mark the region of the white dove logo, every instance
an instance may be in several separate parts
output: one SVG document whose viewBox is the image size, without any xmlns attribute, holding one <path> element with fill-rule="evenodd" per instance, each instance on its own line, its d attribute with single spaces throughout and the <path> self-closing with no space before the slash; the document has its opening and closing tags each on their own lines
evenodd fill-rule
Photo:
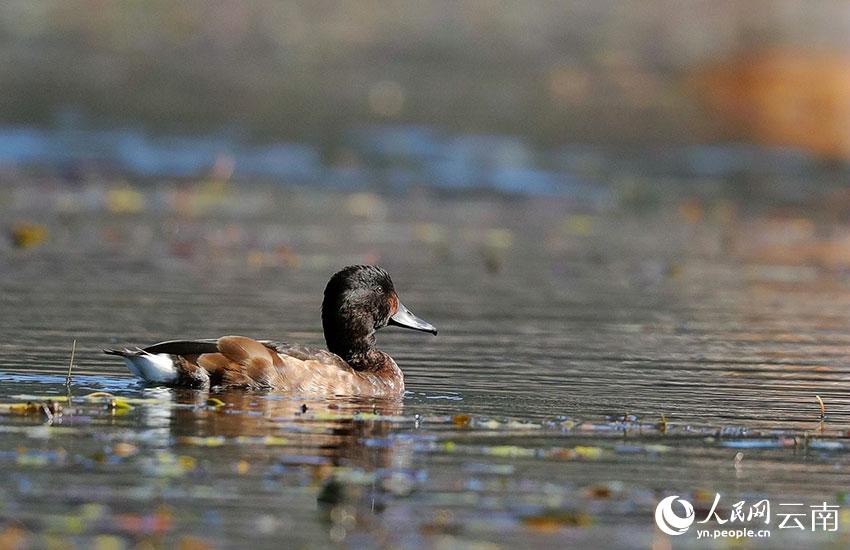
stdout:
<svg viewBox="0 0 850 550">
<path fill-rule="evenodd" d="M 655 513 L 655 520 L 660 530 L 669 535 L 674 536 L 680 535 L 685 533 L 695 520 L 695 516 L 694 509 L 690 502 L 680 499 L 678 495 L 673 495 L 665 498 L 658 503 Z M 684 517 L 678 516 L 672 509 L 673 503 L 677 501 L 684 508 Z"/>
</svg>

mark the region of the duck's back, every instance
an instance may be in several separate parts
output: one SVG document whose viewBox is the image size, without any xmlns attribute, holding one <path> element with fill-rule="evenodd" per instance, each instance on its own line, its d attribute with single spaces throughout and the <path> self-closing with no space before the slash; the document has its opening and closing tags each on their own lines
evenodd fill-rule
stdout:
<svg viewBox="0 0 850 550">
<path fill-rule="evenodd" d="M 380 372 L 356 371 L 339 356 L 323 349 L 264 340 L 260 341 L 240 336 L 227 336 L 214 340 L 185 340 L 162 342 L 142 349 L 104 350 L 108 353 L 123 357 L 131 372 L 149 381 L 187 387 L 234 386 L 259 389 L 273 389 L 302 394 L 331 396 L 336 395 L 365 395 L 383 397 L 397 397 L 404 392 L 400 370 L 387 355 L 387 367 Z"/>
</svg>

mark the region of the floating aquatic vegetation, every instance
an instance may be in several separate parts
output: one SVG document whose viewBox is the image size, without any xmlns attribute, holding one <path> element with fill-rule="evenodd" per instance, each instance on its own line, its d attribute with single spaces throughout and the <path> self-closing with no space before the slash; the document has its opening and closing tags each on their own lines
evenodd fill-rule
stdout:
<svg viewBox="0 0 850 550">
<path fill-rule="evenodd" d="M 152 513 L 144 514 L 136 514 L 130 513 L 117 515 L 114 519 L 116 527 L 120 530 L 132 534 L 148 534 L 150 535 L 163 534 L 171 530 L 173 523 L 173 514 L 168 507 L 161 506 Z"/>
<path fill-rule="evenodd" d="M 532 530 L 550 532 L 569 527 L 589 527 L 592 523 L 592 516 L 583 511 L 575 510 L 552 510 L 537 514 L 522 516 L 520 519 L 521 523 Z"/>
<path fill-rule="evenodd" d="M 244 459 L 239 459 L 236 463 L 233 468 L 234 472 L 240 475 L 244 475 L 248 473 L 251 469 L 250 462 Z"/>
<path fill-rule="evenodd" d="M 105 199 L 105 204 L 108 211 L 118 214 L 133 214 L 141 212 L 145 207 L 145 196 L 140 192 L 128 185 L 109 188 L 107 191 Z"/>
<path fill-rule="evenodd" d="M 209 397 L 211 398 L 208 398 L 206 403 L 208 407 L 213 408 L 221 408 L 227 405 L 226 404 L 225 402 L 219 399 L 214 397 Z"/>
<path fill-rule="evenodd" d="M 29 415 L 35 415 L 40 416 L 47 420 L 51 421 L 56 417 L 62 414 L 63 409 L 58 400 L 49 399 L 44 401 L 36 400 L 32 400 L 22 403 L 0 404 L 0 411 L 5 411 L 12 414 Z"/>
<path fill-rule="evenodd" d="M 39 223 L 27 221 L 19 221 L 12 224 L 9 230 L 10 239 L 15 247 L 23 249 L 35 247 L 45 240 L 47 236 L 47 230 L 45 226 Z"/>
<path fill-rule="evenodd" d="M 128 442 L 121 441 L 114 443 L 111 450 L 114 455 L 122 458 L 126 458 L 134 455 L 139 452 L 139 447 L 133 444 Z"/>
<path fill-rule="evenodd" d="M 544 456 L 553 457 L 563 459 L 582 459 L 595 460 L 601 458 L 604 452 L 602 448 L 594 446 L 589 446 L 581 445 L 571 448 L 554 448 L 544 452 Z"/>
<path fill-rule="evenodd" d="M 462 414 L 457 414 L 452 417 L 452 424 L 459 427 L 465 427 L 469 426 L 471 419 L 470 415 Z"/>
<path fill-rule="evenodd" d="M 66 387 L 70 388 L 72 381 L 72 372 L 76 350 L 76 346 L 77 340 L 73 339 L 72 347 L 69 362 L 68 370 L 65 382 Z"/>
<path fill-rule="evenodd" d="M 19 452 L 16 459 L 17 466 L 36 467 L 41 467 L 48 466 L 51 462 L 50 458 L 44 453 L 36 451 L 27 451 L 23 452 Z"/>
<path fill-rule="evenodd" d="M 536 455 L 537 451 L 534 449 L 526 448 L 513 445 L 495 445 L 497 446 L 482 447 L 483 453 L 491 456 L 508 457 L 531 457 Z"/>
<path fill-rule="evenodd" d="M 615 494 L 619 493 L 623 489 L 618 484 L 598 484 L 585 487 L 582 491 L 582 495 L 587 498 L 598 499 L 606 499 L 610 498 Z"/>
<path fill-rule="evenodd" d="M 668 424 L 666 417 L 663 413 L 662 414 L 659 421 L 657 425 L 657 429 L 662 433 L 666 433 Z"/>
<path fill-rule="evenodd" d="M 181 477 L 197 468 L 197 459 L 188 455 L 178 455 L 166 450 L 159 450 L 152 457 L 148 456 L 144 457 L 141 462 L 142 470 L 148 475 L 159 477 Z"/>
<path fill-rule="evenodd" d="M 223 436 L 209 436 L 205 437 L 199 436 L 179 436 L 174 439 L 176 444 L 188 445 L 204 447 L 219 447 L 224 445 L 227 443 L 227 439 Z"/>
<path fill-rule="evenodd" d="M 826 410 L 825 405 L 823 399 L 819 395 L 815 395 L 815 397 L 818 402 L 820 410 L 819 421 L 819 425 L 818 427 L 819 431 L 823 432 L 825 428 Z"/>
</svg>

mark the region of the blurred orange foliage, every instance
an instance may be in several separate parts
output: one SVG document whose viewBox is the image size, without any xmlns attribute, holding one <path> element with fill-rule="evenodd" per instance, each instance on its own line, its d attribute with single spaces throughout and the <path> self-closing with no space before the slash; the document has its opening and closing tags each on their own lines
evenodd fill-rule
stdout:
<svg viewBox="0 0 850 550">
<path fill-rule="evenodd" d="M 780 49 L 767 51 L 700 69 L 691 78 L 697 93 L 709 108 L 716 112 L 741 133 L 742 138 L 769 145 L 786 145 L 800 147 L 822 157 L 850 159 L 850 55 L 843 53 L 820 53 Z"/>
</svg>

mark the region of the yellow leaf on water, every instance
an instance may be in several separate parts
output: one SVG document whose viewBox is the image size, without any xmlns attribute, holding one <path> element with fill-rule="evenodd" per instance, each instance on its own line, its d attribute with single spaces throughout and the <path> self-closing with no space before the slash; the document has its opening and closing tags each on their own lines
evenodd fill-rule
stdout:
<svg viewBox="0 0 850 550">
<path fill-rule="evenodd" d="M 281 445 L 285 445 L 289 442 L 283 437 L 268 435 L 263 438 L 263 444 L 267 446 Z"/>
<path fill-rule="evenodd" d="M 5 410 L 13 414 L 20 414 L 24 415 L 42 413 L 46 416 L 51 416 L 62 413 L 62 407 L 56 401 L 49 400 L 47 401 L 29 401 L 22 403 L 0 404 L 0 410 Z"/>
<path fill-rule="evenodd" d="M 582 458 L 593 459 L 597 459 L 601 457 L 602 453 L 602 449 L 598 447 L 586 446 L 578 446 L 574 448 L 576 455 Z"/>
<path fill-rule="evenodd" d="M 127 411 L 132 409 L 133 407 L 124 399 L 117 397 L 109 401 L 109 408 L 119 411 Z"/>
<path fill-rule="evenodd" d="M 591 516 L 583 512 L 569 511 L 554 511 L 528 516 L 522 517 L 521 522 L 526 526 L 536 531 L 551 532 L 567 527 L 588 527 L 592 522 Z"/>
<path fill-rule="evenodd" d="M 218 436 L 210 436 L 206 437 L 194 436 L 181 436 L 175 439 L 178 444 L 185 444 L 206 447 L 217 447 L 225 444 L 226 441 L 224 437 Z"/>
<path fill-rule="evenodd" d="M 130 456 L 134 454 L 138 451 L 138 447 L 128 442 L 118 442 L 113 445 L 112 452 L 117 456 L 122 457 L 126 457 Z"/>
<path fill-rule="evenodd" d="M 534 456 L 535 452 L 534 449 L 530 449 L 511 445 L 501 445 L 497 446 L 489 447 L 486 452 L 490 455 L 508 457 L 519 457 Z"/>
<path fill-rule="evenodd" d="M 129 186 L 124 186 L 113 188 L 108 190 L 106 196 L 106 206 L 109 211 L 115 213 L 137 213 L 143 210 L 145 203 L 145 198 L 141 193 Z"/>
<path fill-rule="evenodd" d="M 10 412 L 18 414 L 25 414 L 29 411 L 31 407 L 31 403 L 15 403 L 13 404 L 3 405 L 3 407 L 7 408 Z"/>
<path fill-rule="evenodd" d="M 43 225 L 36 223 L 23 221 L 15 223 L 10 230 L 11 239 L 14 245 L 18 248 L 29 248 L 37 245 L 43 241 L 47 235 L 47 229 Z"/>
<path fill-rule="evenodd" d="M 457 414 L 452 417 L 452 424 L 461 427 L 465 427 L 469 425 L 471 420 L 471 416 L 464 414 Z"/>
<path fill-rule="evenodd" d="M 190 471 L 195 469 L 196 465 L 196 461 L 193 457 L 186 455 L 180 455 L 177 460 L 177 461 L 181 468 L 185 471 Z"/>
</svg>

